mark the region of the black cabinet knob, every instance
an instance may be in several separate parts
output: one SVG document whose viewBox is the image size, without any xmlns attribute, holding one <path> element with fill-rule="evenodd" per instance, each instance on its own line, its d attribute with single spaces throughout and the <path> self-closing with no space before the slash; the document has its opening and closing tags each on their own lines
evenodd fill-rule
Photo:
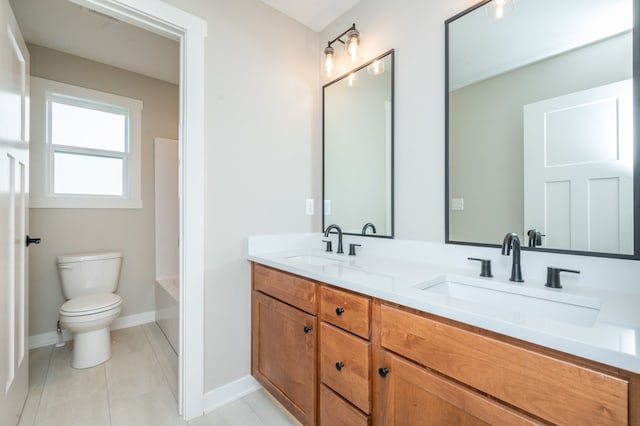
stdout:
<svg viewBox="0 0 640 426">
<path fill-rule="evenodd" d="M 335 311 L 336 311 L 336 315 L 341 316 L 344 312 L 344 308 L 340 307 L 337 307 Z"/>
<path fill-rule="evenodd" d="M 337 362 L 335 365 L 337 371 L 341 371 L 344 366 L 344 363 L 342 362 Z"/>
<path fill-rule="evenodd" d="M 308 334 L 312 329 L 312 327 L 310 326 L 305 326 L 304 329 L 303 328 L 305 334 Z"/>
<path fill-rule="evenodd" d="M 384 378 L 386 377 L 389 371 L 388 368 L 384 367 L 378 369 L 378 372 L 381 377 Z"/>
</svg>

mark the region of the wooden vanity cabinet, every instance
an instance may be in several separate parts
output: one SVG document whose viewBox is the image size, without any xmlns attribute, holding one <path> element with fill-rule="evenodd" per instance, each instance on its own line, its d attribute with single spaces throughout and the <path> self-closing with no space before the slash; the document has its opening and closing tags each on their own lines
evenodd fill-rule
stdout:
<svg viewBox="0 0 640 426">
<path fill-rule="evenodd" d="M 262 385 L 268 391 L 304 425 L 316 425 L 317 385 L 317 284 L 312 281 L 268 268 L 258 264 L 253 264 L 252 319 L 252 374 Z"/>
<path fill-rule="evenodd" d="M 254 264 L 253 268 L 252 373 L 260 383 L 305 425 L 339 426 L 344 425 L 486 425 L 554 424 L 563 425 L 640 425 L 640 376 L 614 368 L 443 318 Z"/>
</svg>

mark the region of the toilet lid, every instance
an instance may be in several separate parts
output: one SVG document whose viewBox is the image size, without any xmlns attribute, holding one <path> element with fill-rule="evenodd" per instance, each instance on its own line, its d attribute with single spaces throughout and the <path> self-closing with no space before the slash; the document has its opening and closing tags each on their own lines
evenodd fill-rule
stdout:
<svg viewBox="0 0 640 426">
<path fill-rule="evenodd" d="M 60 309 L 60 314 L 71 316 L 88 315 L 101 312 L 118 307 L 122 303 L 122 299 L 119 295 L 111 293 L 103 293 L 101 294 L 95 294 L 77 297 L 69 300 L 62 305 Z"/>
</svg>

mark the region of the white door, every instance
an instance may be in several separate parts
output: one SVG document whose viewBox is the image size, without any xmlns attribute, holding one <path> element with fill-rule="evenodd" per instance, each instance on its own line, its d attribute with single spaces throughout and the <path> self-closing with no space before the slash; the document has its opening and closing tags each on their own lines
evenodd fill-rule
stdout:
<svg viewBox="0 0 640 426">
<path fill-rule="evenodd" d="M 28 361 L 27 318 L 28 314 L 27 273 L 27 256 L 25 240 L 28 228 L 28 192 L 29 160 L 28 115 L 29 107 L 28 84 L 29 60 L 28 53 L 8 1 L 0 0 L 0 191 L 0 425 L 16 425 L 28 392 Z"/>
<path fill-rule="evenodd" d="M 632 79 L 614 83 L 524 106 L 524 214 L 525 236 L 528 229 L 537 228 L 544 234 L 543 243 L 544 247 L 614 253 L 633 254 L 633 128 Z"/>
</svg>

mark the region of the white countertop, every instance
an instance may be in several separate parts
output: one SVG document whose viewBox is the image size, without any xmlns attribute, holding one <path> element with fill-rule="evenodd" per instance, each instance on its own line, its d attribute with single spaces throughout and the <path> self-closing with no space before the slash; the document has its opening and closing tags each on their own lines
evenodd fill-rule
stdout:
<svg viewBox="0 0 640 426">
<path fill-rule="evenodd" d="M 544 280 L 528 279 L 521 285 L 508 282 L 500 257 L 494 263 L 494 278 L 478 278 L 480 265 L 460 257 L 458 252 L 465 251 L 471 256 L 477 256 L 473 248 L 459 249 L 443 244 L 357 238 L 350 239 L 364 245 L 357 256 L 339 255 L 322 251 L 321 234 L 299 234 L 301 235 L 249 237 L 248 259 L 252 261 L 305 277 L 468 324 L 636 373 L 640 373 L 640 333 L 640 316 L 639 295 L 611 288 L 606 289 L 595 286 L 577 285 L 568 278 L 563 290 L 552 290 L 544 287 Z M 547 292 L 552 297 L 574 297 L 578 299 L 601 301 L 600 310 L 593 325 L 582 326 L 548 318 L 544 315 L 526 315 L 500 314 L 500 308 L 471 303 L 467 309 L 464 303 L 454 304 L 448 302 L 442 295 L 422 290 L 420 285 L 430 280 L 437 280 L 446 275 L 471 280 L 490 280 L 489 285 L 509 285 L 535 292 Z M 348 252 L 348 237 L 345 235 L 345 252 Z M 455 268 L 449 259 L 462 264 Z"/>
</svg>

